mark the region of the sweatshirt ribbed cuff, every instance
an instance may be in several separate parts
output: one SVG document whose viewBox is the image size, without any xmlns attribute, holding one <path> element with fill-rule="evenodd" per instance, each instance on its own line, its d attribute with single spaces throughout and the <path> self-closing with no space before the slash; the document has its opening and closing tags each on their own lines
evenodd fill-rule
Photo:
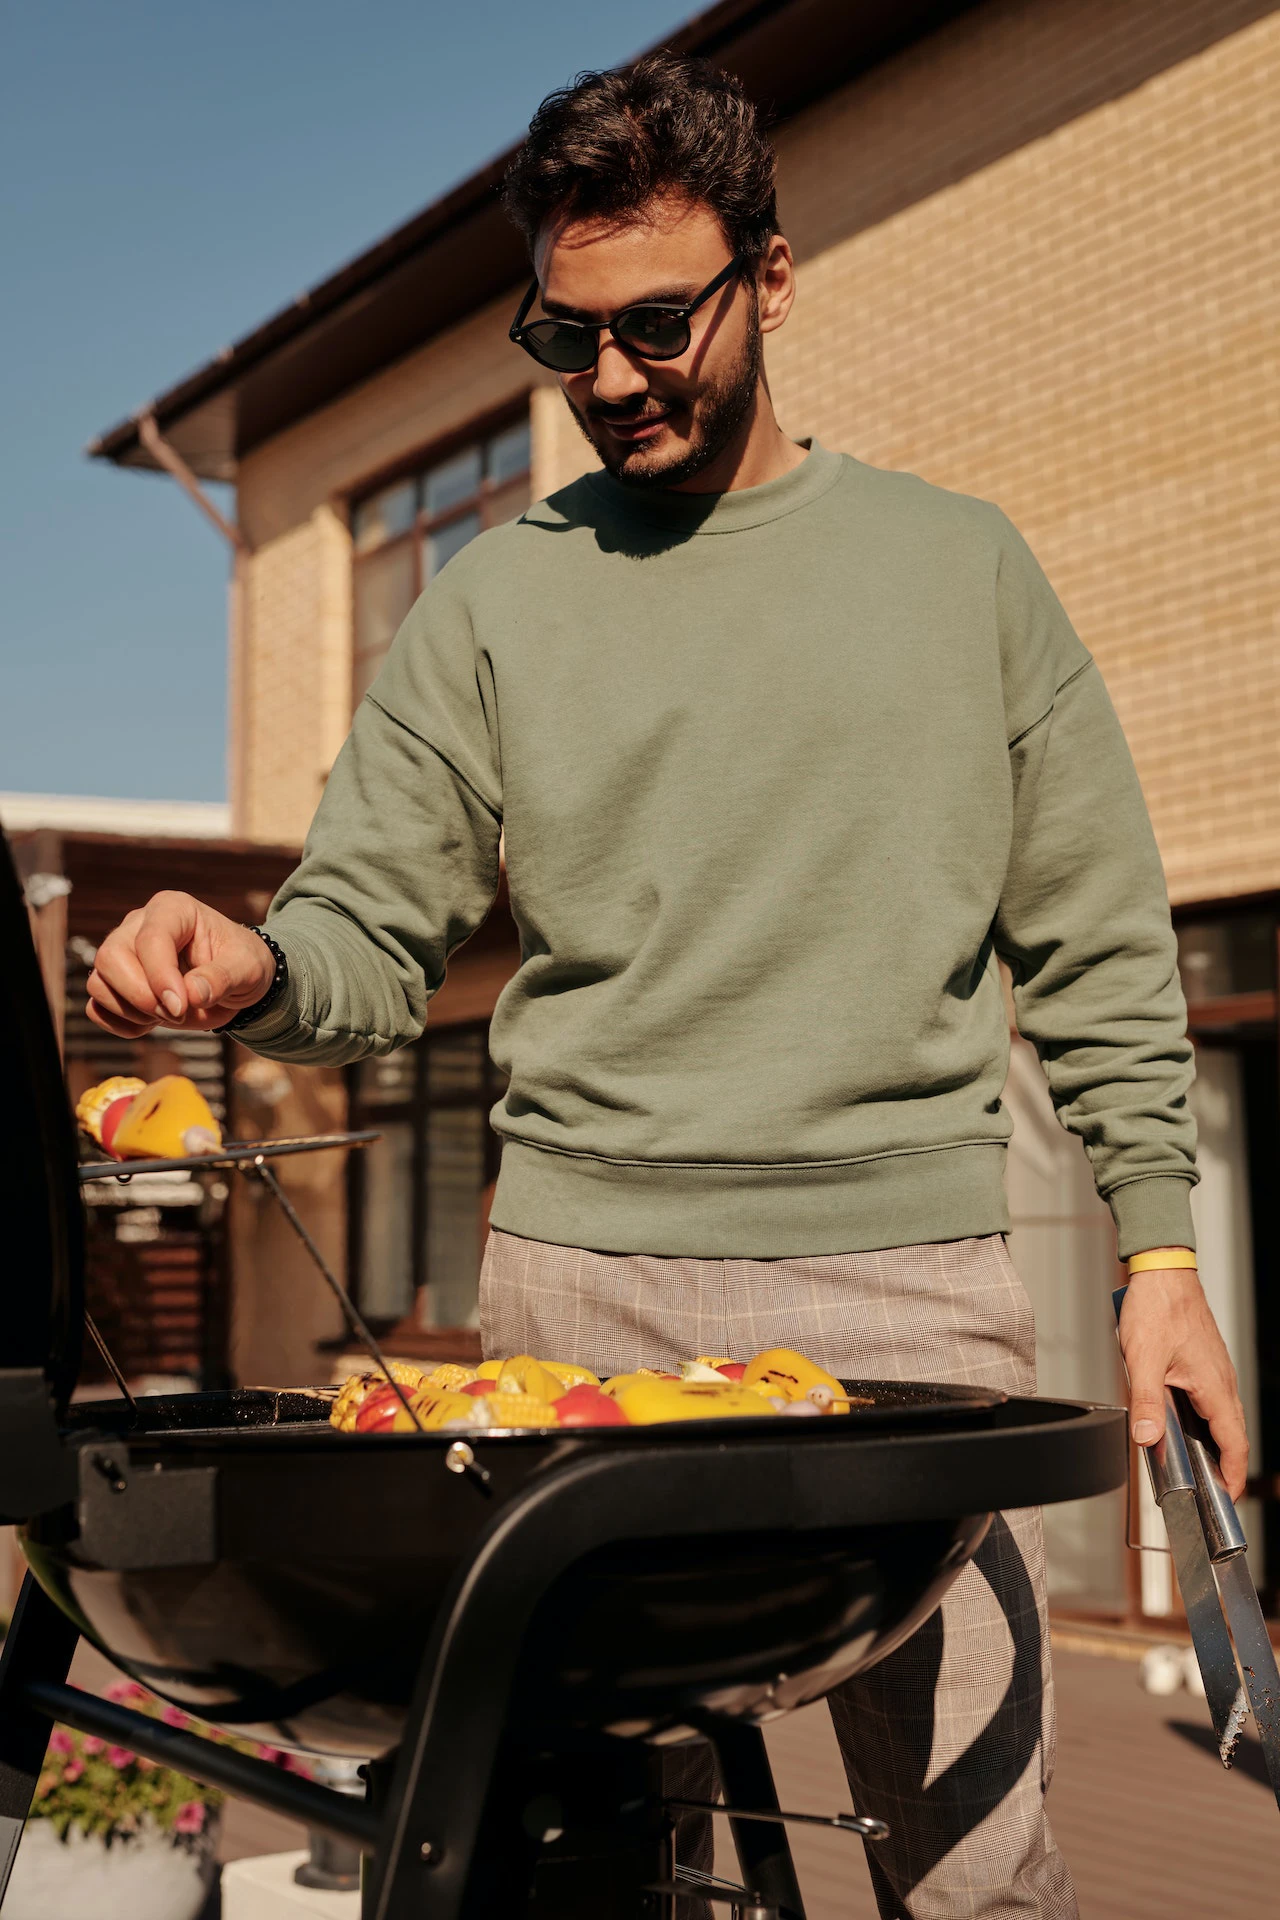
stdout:
<svg viewBox="0 0 1280 1920">
<path fill-rule="evenodd" d="M 1119 1258 L 1123 1259 L 1147 1249 L 1166 1246 L 1184 1246 L 1194 1249 L 1196 1245 L 1190 1205 L 1191 1179 L 1178 1176 L 1152 1176 L 1123 1184 L 1109 1193 L 1108 1200 L 1117 1229 Z"/>
<path fill-rule="evenodd" d="M 277 1041 L 298 1031 L 303 1026 L 302 1009 L 303 963 L 296 941 L 281 940 L 272 926 L 270 931 L 286 955 L 288 975 L 283 991 L 260 1018 L 248 1021 L 231 1036 L 251 1050 Z"/>
</svg>

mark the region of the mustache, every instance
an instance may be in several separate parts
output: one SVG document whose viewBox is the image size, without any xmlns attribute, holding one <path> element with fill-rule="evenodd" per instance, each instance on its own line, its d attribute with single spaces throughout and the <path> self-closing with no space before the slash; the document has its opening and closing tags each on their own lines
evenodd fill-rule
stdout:
<svg viewBox="0 0 1280 1920">
<path fill-rule="evenodd" d="M 637 396 L 636 400 L 617 403 L 592 402 L 586 407 L 587 418 L 607 423 L 613 421 L 631 424 L 644 419 L 664 418 L 675 411 L 674 403 L 659 402 L 648 396 Z"/>
</svg>

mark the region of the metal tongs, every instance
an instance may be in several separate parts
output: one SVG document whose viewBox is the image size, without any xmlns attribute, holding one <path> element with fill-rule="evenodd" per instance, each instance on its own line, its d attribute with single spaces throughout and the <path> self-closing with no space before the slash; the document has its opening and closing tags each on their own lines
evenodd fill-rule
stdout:
<svg viewBox="0 0 1280 1920">
<path fill-rule="evenodd" d="M 1143 1449 L 1152 1490 L 1164 1522 L 1222 1763 L 1229 1769 L 1251 1708 L 1270 1782 L 1280 1805 L 1280 1672 L 1247 1562 L 1247 1539 L 1220 1472 L 1218 1453 L 1207 1426 L 1180 1388 L 1166 1388 L 1166 1430 L 1160 1441 Z M 1118 1320 L 1126 1288 L 1113 1295 Z"/>
</svg>

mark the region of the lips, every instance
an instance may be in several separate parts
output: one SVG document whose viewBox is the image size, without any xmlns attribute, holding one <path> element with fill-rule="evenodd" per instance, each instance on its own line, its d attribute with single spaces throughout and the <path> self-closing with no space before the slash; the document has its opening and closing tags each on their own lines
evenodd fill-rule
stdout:
<svg viewBox="0 0 1280 1920">
<path fill-rule="evenodd" d="M 596 416 L 609 433 L 616 438 L 634 444 L 653 438 L 668 422 L 670 415 L 665 410 L 662 414 L 640 416 L 630 419 L 618 419 Z"/>
</svg>

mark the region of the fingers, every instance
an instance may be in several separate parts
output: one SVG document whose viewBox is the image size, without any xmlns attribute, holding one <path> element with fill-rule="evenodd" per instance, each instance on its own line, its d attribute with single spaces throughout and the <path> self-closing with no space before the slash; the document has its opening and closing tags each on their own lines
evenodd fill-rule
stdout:
<svg viewBox="0 0 1280 1920">
<path fill-rule="evenodd" d="M 1223 1479 L 1233 1500 L 1239 1500 L 1243 1494 L 1247 1477 L 1249 1445 L 1243 1410 L 1233 1376 L 1227 1380 L 1215 1379 L 1203 1380 L 1187 1390 L 1195 1410 L 1207 1421 L 1218 1452 Z"/>
<path fill-rule="evenodd" d="M 136 909 L 99 945 L 88 983 L 89 1000 L 109 1016 L 141 1023 L 137 1030 L 142 1031 L 154 1023 L 158 1010 L 155 996 L 134 951 L 136 933 L 144 915 Z"/>
<path fill-rule="evenodd" d="M 134 936 L 134 952 L 152 995 L 152 1003 L 173 1021 L 180 1021 L 189 1008 L 180 957 L 191 942 L 197 926 L 198 904 L 188 893 L 164 892 L 154 896 L 145 909 Z"/>
<path fill-rule="evenodd" d="M 1165 1427 L 1165 1391 L 1166 1357 L 1158 1348 L 1147 1346 L 1125 1355 L 1130 1378 L 1129 1415 L 1131 1435 L 1135 1443 L 1144 1447 L 1152 1445 L 1162 1437 Z"/>
<path fill-rule="evenodd" d="M 1130 1430 L 1137 1444 L 1148 1446 L 1164 1431 L 1164 1391 L 1166 1383 L 1185 1390 L 1197 1412 L 1207 1421 L 1219 1454 L 1223 1478 L 1233 1499 L 1241 1497 L 1247 1476 L 1248 1438 L 1233 1365 L 1194 1270 L 1148 1271 L 1130 1280 L 1120 1317 L 1121 1346 L 1130 1381 Z"/>
<path fill-rule="evenodd" d="M 216 961 L 211 960 L 194 969 L 185 976 L 186 992 L 190 1003 L 197 1008 L 204 1009 L 216 1007 L 226 1000 L 239 983 L 234 981 L 227 967 Z"/>
<path fill-rule="evenodd" d="M 127 1039 L 136 1039 L 151 1029 L 155 1022 L 139 1022 L 125 1019 L 106 1012 L 91 998 L 86 1005 L 86 1014 L 91 1022 L 115 1036 Z"/>
</svg>

